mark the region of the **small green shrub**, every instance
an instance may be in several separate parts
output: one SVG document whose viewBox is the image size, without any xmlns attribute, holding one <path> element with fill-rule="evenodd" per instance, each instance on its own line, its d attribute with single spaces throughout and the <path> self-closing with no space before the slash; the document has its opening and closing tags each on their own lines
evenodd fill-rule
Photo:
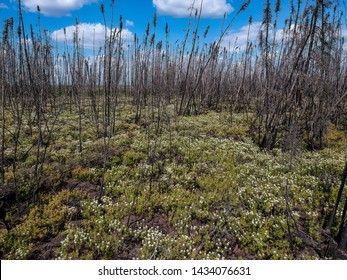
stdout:
<svg viewBox="0 0 347 280">
<path fill-rule="evenodd" d="M 128 151 L 124 153 L 122 158 L 122 162 L 124 165 L 131 166 L 135 165 L 139 163 L 146 158 L 146 155 L 142 153 L 131 150 Z"/>
</svg>

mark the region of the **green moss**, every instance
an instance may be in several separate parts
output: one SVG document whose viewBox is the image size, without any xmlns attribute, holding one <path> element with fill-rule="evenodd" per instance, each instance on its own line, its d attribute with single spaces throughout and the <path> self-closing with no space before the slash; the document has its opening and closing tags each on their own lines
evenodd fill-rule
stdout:
<svg viewBox="0 0 347 280">
<path fill-rule="evenodd" d="M 347 132 L 344 130 L 339 130 L 332 126 L 331 126 L 329 130 L 327 132 L 325 136 L 324 142 L 326 143 L 327 147 L 330 147 L 338 150 L 347 149 Z"/>
<path fill-rule="evenodd" d="M 122 162 L 124 165 L 131 166 L 135 165 L 139 163 L 146 158 L 146 155 L 142 153 L 131 150 L 125 152 L 122 157 Z"/>
<path fill-rule="evenodd" d="M 77 180 L 81 182 L 85 182 L 98 183 L 98 182 L 100 178 L 101 174 L 99 170 L 94 168 L 85 168 L 77 167 L 71 171 L 72 177 L 72 178 Z"/>
<path fill-rule="evenodd" d="M 8 232 L 1 231 L 3 241 L 2 241 L 1 245 L 5 256 L 10 259 L 23 259 L 27 258 L 34 246 L 34 245 L 53 237 L 64 231 L 66 224 L 70 221 L 77 219 L 79 214 L 79 202 L 87 196 L 82 192 L 77 190 L 71 191 L 64 190 L 55 195 L 46 197 L 43 199 L 49 203 L 42 206 L 36 206 L 31 209 L 28 215 L 25 216 L 20 224 Z"/>
</svg>

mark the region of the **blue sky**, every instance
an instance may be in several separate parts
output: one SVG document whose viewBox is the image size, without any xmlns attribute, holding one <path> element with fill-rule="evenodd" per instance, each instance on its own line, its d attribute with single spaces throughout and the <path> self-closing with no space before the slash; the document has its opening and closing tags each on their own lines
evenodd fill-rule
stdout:
<svg viewBox="0 0 347 280">
<path fill-rule="evenodd" d="M 104 32 L 103 25 L 103 19 L 100 9 L 100 5 L 104 3 L 107 23 L 110 23 L 111 15 L 110 0 L 22 0 L 22 4 L 24 13 L 24 17 L 28 32 L 30 23 L 36 28 L 38 15 L 36 11 L 37 4 L 41 9 L 41 28 L 47 29 L 53 38 L 57 38 L 59 42 L 63 40 L 63 28 L 66 28 L 67 32 L 73 34 L 74 27 L 77 17 L 80 23 L 80 28 L 83 32 L 85 47 L 91 49 L 94 37 L 96 41 L 102 41 Z M 153 16 L 156 12 L 158 16 L 157 35 L 157 40 L 165 39 L 165 27 L 166 21 L 169 25 L 171 42 L 183 39 L 187 25 L 189 13 L 188 8 L 191 4 L 191 0 L 115 0 L 114 22 L 117 28 L 120 14 L 123 17 L 124 37 L 130 40 L 135 33 L 142 39 L 148 22 L 152 22 Z M 202 32 L 210 24 L 210 30 L 206 41 L 212 41 L 217 39 L 220 33 L 223 22 L 223 16 L 225 12 L 227 16 L 226 23 L 236 14 L 243 2 L 236 0 L 232 1 L 228 0 L 204 0 L 201 27 Z M 251 37 L 256 37 L 262 17 L 262 12 L 265 0 L 258 1 L 253 0 L 247 11 L 240 14 L 236 19 L 230 30 L 226 40 L 233 44 L 236 37 L 240 38 L 238 44 L 242 45 L 245 40 L 248 27 L 248 20 L 250 15 L 252 15 L 254 24 L 251 33 Z M 0 0 L 0 18 L 1 22 L 10 17 L 18 18 L 17 12 L 18 6 L 17 0 Z M 280 22 L 283 22 L 285 18 L 289 16 L 289 0 L 282 0 Z M 273 9 L 276 1 L 271 1 Z M 200 5 L 200 0 L 196 0 L 197 5 Z"/>
</svg>

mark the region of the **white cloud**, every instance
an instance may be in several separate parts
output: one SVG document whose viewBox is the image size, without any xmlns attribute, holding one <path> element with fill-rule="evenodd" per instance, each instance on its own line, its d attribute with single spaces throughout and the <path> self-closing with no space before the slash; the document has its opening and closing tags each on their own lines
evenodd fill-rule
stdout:
<svg viewBox="0 0 347 280">
<path fill-rule="evenodd" d="M 259 43 L 259 39 L 260 31 L 262 28 L 262 22 L 253 22 L 251 26 L 247 25 L 243 26 L 238 30 L 233 30 L 228 33 L 223 39 L 222 45 L 227 48 L 229 47 L 233 48 L 235 47 L 234 51 L 242 51 L 246 50 L 247 44 L 248 28 L 249 30 L 249 37 L 248 42 L 254 45 Z M 283 29 L 281 28 L 276 30 L 276 34 L 275 41 L 276 44 L 281 44 L 282 39 L 288 40 L 292 34 L 293 29 L 294 31 L 294 24 L 289 28 Z M 345 43 L 347 40 L 347 28 L 341 29 L 341 36 L 345 38 Z M 343 50 L 347 52 L 347 42 L 343 46 Z M 270 40 L 273 40 L 273 33 L 271 30 L 270 35 Z M 303 32 L 305 31 L 297 29 L 297 32 Z"/>
<path fill-rule="evenodd" d="M 176 17 L 188 17 L 191 13 L 190 9 L 192 5 L 193 1 L 185 0 L 153 0 L 153 4 L 156 8 L 159 14 L 164 15 L 168 15 Z M 225 0 L 204 0 L 202 10 L 202 17 L 215 18 L 219 18 L 223 17 L 225 13 L 228 14 L 234 10 L 232 6 Z M 201 0 L 195 0 L 194 7 L 195 9 L 199 9 L 201 4 Z"/>
<path fill-rule="evenodd" d="M 9 8 L 6 4 L 2 3 L 0 3 L 0 9 L 9 9 Z"/>
<path fill-rule="evenodd" d="M 126 20 L 125 25 L 130 27 L 133 26 L 134 26 L 134 22 L 129 20 Z"/>
<path fill-rule="evenodd" d="M 88 4 L 99 2 L 99 0 L 44 0 L 23 0 L 22 2 L 25 7 L 31 12 L 36 12 L 39 5 L 40 11 L 43 15 L 57 17 L 68 16 L 72 10 L 77 10 Z"/>
<path fill-rule="evenodd" d="M 78 25 L 79 37 L 80 41 L 84 48 L 89 49 L 93 49 L 94 46 L 97 49 L 104 46 L 105 38 L 105 27 L 100 23 L 81 23 Z M 72 45 L 75 32 L 76 32 L 76 26 L 72 25 L 65 28 L 65 34 L 64 32 L 64 28 L 55 31 L 51 34 L 51 38 L 61 43 L 65 42 L 65 38 L 69 45 Z M 122 39 L 128 42 L 132 40 L 133 36 L 132 32 L 127 29 L 122 29 Z M 107 34 L 110 34 L 110 30 L 111 29 L 107 28 Z"/>
<path fill-rule="evenodd" d="M 239 31 L 233 31 L 229 33 L 228 34 L 223 40 L 223 45 L 226 46 L 230 44 L 233 48 L 233 46 L 238 47 L 241 51 L 246 49 L 247 45 L 247 37 L 249 42 L 254 44 L 257 41 L 262 24 L 261 22 L 253 22 L 251 26 L 247 25 L 240 28 Z M 249 38 L 248 35 L 248 31 L 249 33 Z"/>
</svg>

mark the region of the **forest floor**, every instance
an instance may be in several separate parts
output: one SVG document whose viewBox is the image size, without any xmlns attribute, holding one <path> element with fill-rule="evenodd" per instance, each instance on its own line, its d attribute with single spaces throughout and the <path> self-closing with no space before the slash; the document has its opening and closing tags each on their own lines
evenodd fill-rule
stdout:
<svg viewBox="0 0 347 280">
<path fill-rule="evenodd" d="M 106 169 L 104 194 L 98 202 L 103 163 L 104 140 L 96 132 L 95 126 L 86 112 L 82 119 L 82 152 L 79 152 L 78 114 L 62 111 L 57 119 L 42 170 L 42 177 L 36 203 L 32 203 L 36 157 L 37 131 L 31 129 L 25 121 L 17 153 L 16 174 L 17 191 L 13 191 L 13 142 L 14 122 L 7 119 L 5 157 L 7 163 L 5 177 L 7 189 L 3 190 L 3 209 L 6 213 L 5 220 L 10 229 L 0 226 L 0 259 L 317 259 L 334 258 L 347 259 L 345 253 L 335 251 L 336 243 L 323 229 L 335 202 L 343 168 L 347 158 L 347 133 L 331 126 L 326 137 L 326 148 L 319 151 L 308 151 L 298 145 L 296 153 L 285 153 L 278 149 L 269 151 L 260 149 L 253 141 L 246 115 L 222 113 L 210 111 L 198 116 L 162 118 L 159 127 L 157 123 L 145 122 L 134 124 L 134 109 L 128 104 L 119 107 L 114 135 L 110 140 Z M 336 224 L 341 217 L 342 209 L 338 208 L 337 221 L 332 228 L 333 233 L 337 231 Z"/>
</svg>

